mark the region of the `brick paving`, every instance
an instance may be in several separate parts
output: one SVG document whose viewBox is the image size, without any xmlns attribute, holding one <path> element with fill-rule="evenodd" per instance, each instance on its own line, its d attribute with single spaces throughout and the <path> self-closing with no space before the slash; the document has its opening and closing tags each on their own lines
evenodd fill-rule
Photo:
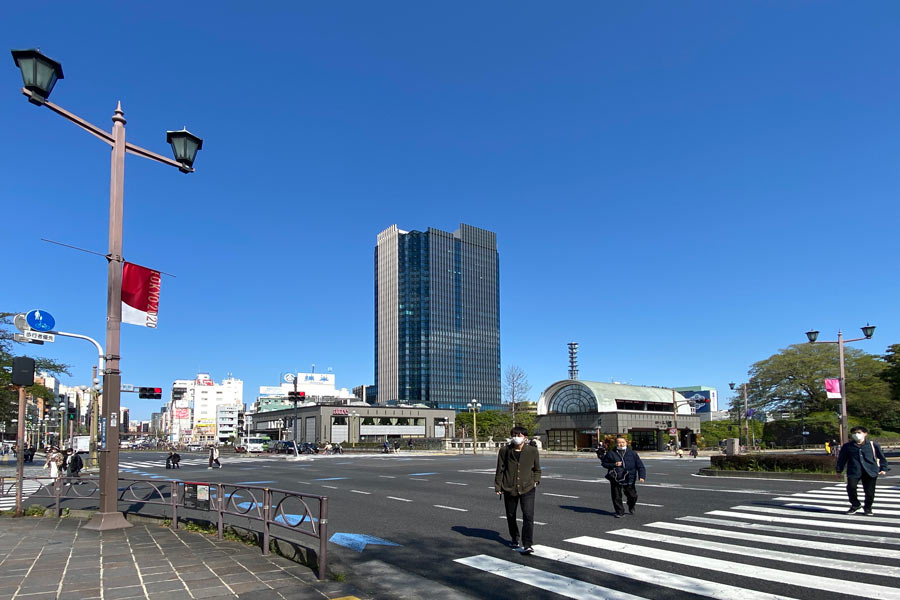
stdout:
<svg viewBox="0 0 900 600">
<path fill-rule="evenodd" d="M 349 584 L 330 581 L 319 582 L 309 568 L 277 555 L 263 556 L 259 548 L 228 541 L 219 541 L 214 537 L 140 522 L 129 529 L 99 532 L 84 529 L 85 520 L 74 518 L 25 518 L 0 518 L 0 600 L 120 600 L 136 598 L 173 600 L 227 597 L 249 600 L 298 599 L 342 599 L 365 598 Z"/>
</svg>

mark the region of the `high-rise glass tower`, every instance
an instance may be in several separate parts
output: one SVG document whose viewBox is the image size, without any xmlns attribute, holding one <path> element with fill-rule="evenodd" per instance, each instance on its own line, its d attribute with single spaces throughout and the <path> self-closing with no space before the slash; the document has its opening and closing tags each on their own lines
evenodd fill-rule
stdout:
<svg viewBox="0 0 900 600">
<path fill-rule="evenodd" d="M 400 231 L 395 224 L 378 234 L 375 255 L 375 379 L 378 402 L 398 401 L 461 410 L 472 398 L 482 403 L 484 409 L 500 407 L 499 264 L 495 233 L 462 224 L 452 233 L 430 228 L 425 231 Z"/>
</svg>

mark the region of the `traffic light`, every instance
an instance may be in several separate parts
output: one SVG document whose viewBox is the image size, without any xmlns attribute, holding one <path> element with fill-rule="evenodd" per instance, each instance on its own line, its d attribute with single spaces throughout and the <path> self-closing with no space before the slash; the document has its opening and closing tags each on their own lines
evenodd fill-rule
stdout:
<svg viewBox="0 0 900 600">
<path fill-rule="evenodd" d="M 139 387 L 139 398 L 144 399 L 161 399 L 162 395 L 162 389 L 153 387 Z"/>
<path fill-rule="evenodd" d="M 292 391 L 288 393 L 288 400 L 296 402 L 302 401 L 305 397 L 305 392 L 298 392 Z"/>
<path fill-rule="evenodd" d="M 12 384 L 16 386 L 30 386 L 34 384 L 34 377 L 35 363 L 34 359 L 26 357 L 15 357 L 13 360 Z"/>
<path fill-rule="evenodd" d="M 77 416 L 77 411 L 75 406 L 69 406 L 67 412 L 67 419 L 70 421 L 75 421 Z"/>
</svg>

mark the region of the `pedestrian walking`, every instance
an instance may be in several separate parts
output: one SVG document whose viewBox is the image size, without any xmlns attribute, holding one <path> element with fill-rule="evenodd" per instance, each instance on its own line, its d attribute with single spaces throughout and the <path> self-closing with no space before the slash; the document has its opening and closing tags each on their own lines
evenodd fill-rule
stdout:
<svg viewBox="0 0 900 600">
<path fill-rule="evenodd" d="M 699 454 L 698 447 L 696 443 L 694 443 L 693 445 L 692 443 L 690 450 L 690 454 L 693 458 L 697 458 Z"/>
<path fill-rule="evenodd" d="M 610 483 L 611 496 L 616 518 L 621 518 L 626 513 L 622 501 L 622 495 L 624 491 L 629 514 L 634 514 L 638 496 L 636 488 L 636 482 L 644 483 L 646 474 L 645 467 L 637 453 L 628 447 L 626 438 L 620 436 L 616 438 L 616 446 L 608 451 L 601 459 L 602 466 L 608 469 L 606 477 Z"/>
<path fill-rule="evenodd" d="M 676 451 L 676 454 L 678 458 L 683 458 L 683 453 L 684 455 L 683 449 L 679 446 Z"/>
<path fill-rule="evenodd" d="M 413 451 L 414 447 L 414 444 L 412 439 L 409 439 L 407 443 L 407 446 L 409 451 Z"/>
<path fill-rule="evenodd" d="M 208 469 L 212 469 L 214 463 L 218 469 L 222 467 L 219 461 L 219 450 L 216 445 L 211 445 L 209 455 L 209 462 Z"/>
<path fill-rule="evenodd" d="M 383 453 L 390 453 L 390 445 L 386 438 L 386 440 L 383 443 Z"/>
<path fill-rule="evenodd" d="M 837 455 L 839 451 L 839 445 L 837 441 L 836 440 L 832 440 L 830 446 L 832 455 L 837 456 Z"/>
<path fill-rule="evenodd" d="M 180 455 L 173 450 L 169 452 L 169 454 L 166 459 L 166 469 L 175 469 L 180 468 Z"/>
<path fill-rule="evenodd" d="M 51 478 L 55 480 L 60 476 L 60 468 L 63 462 L 63 457 L 59 450 L 52 446 L 48 448 L 45 464 L 43 468 L 49 469 Z"/>
<path fill-rule="evenodd" d="M 498 455 L 494 486 L 496 494 L 503 499 L 510 537 L 510 547 L 527 555 L 533 553 L 534 507 L 537 487 L 540 483 L 541 471 L 538 449 L 526 443 L 527 431 L 523 426 L 512 427 L 510 443 L 500 448 Z M 521 540 L 516 516 L 518 506 L 521 506 L 523 524 L 521 532 Z"/>
<path fill-rule="evenodd" d="M 841 447 L 837 461 L 836 469 L 839 474 L 846 470 L 848 498 L 851 506 L 846 514 L 853 514 L 863 508 L 864 515 L 869 516 L 873 514 L 872 508 L 874 500 L 876 484 L 878 476 L 885 475 L 889 467 L 887 460 L 879 445 L 873 441 L 866 441 L 868 433 L 867 428 L 858 425 L 850 430 L 852 440 L 846 443 Z M 863 484 L 864 496 L 864 504 L 860 504 L 857 491 L 860 480 Z"/>
<path fill-rule="evenodd" d="M 72 454 L 68 461 L 68 477 L 80 477 L 80 473 L 83 468 L 83 460 L 77 452 Z"/>
</svg>

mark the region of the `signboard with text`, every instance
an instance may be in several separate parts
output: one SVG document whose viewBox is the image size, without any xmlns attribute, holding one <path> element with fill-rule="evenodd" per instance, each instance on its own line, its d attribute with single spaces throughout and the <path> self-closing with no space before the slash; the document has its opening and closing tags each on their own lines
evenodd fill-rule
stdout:
<svg viewBox="0 0 900 600">
<path fill-rule="evenodd" d="M 209 490 L 210 486 L 208 484 L 191 482 L 185 482 L 183 490 L 183 507 L 201 510 L 210 510 L 210 497 Z"/>
</svg>

